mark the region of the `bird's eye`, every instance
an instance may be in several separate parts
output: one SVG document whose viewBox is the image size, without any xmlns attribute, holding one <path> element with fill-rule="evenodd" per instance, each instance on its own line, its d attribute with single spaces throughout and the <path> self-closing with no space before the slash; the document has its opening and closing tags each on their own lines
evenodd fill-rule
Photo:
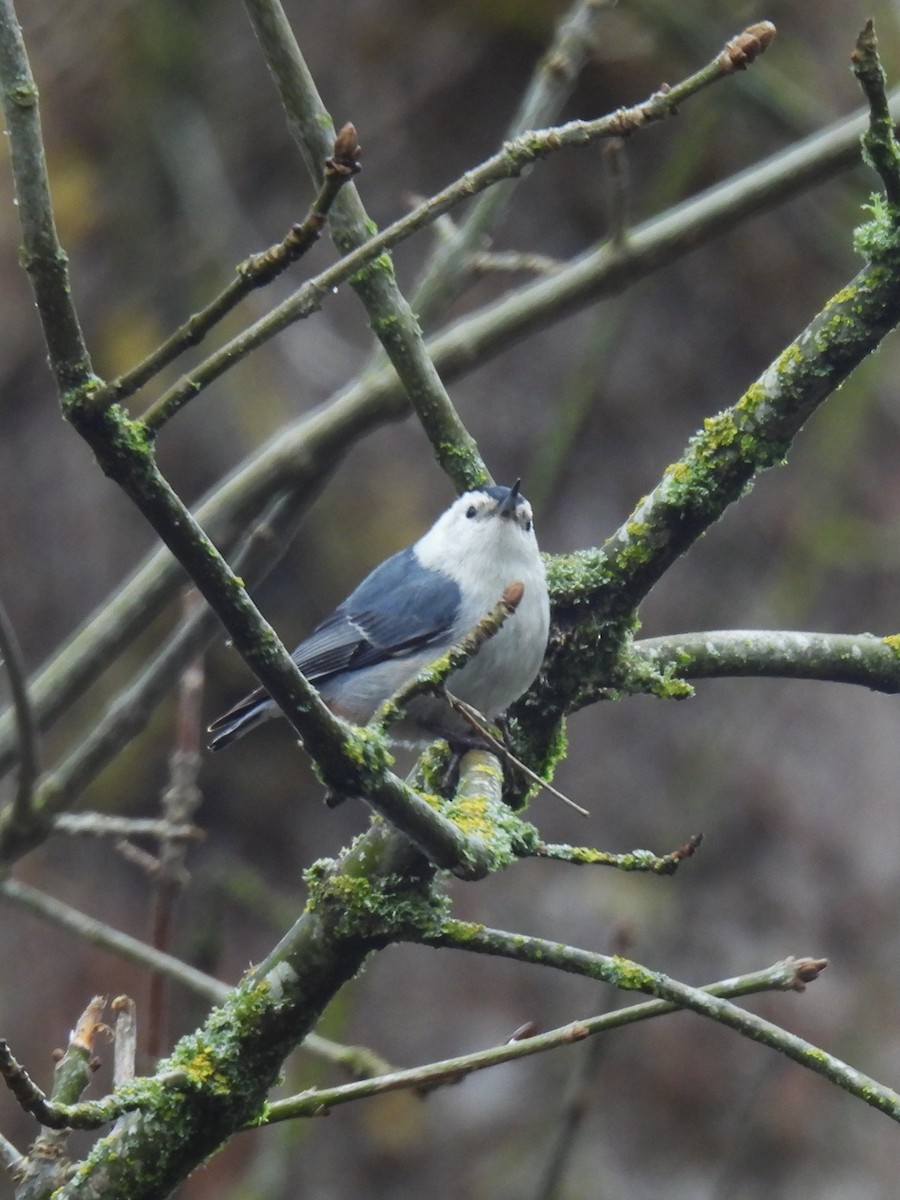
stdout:
<svg viewBox="0 0 900 1200">
<path fill-rule="evenodd" d="M 533 523 L 531 520 L 527 520 L 524 527 L 525 532 L 530 532 L 532 528 Z"/>
<path fill-rule="evenodd" d="M 472 505 L 467 509 L 466 516 L 469 520 L 475 517 L 477 512 L 477 509 L 475 505 Z"/>
</svg>

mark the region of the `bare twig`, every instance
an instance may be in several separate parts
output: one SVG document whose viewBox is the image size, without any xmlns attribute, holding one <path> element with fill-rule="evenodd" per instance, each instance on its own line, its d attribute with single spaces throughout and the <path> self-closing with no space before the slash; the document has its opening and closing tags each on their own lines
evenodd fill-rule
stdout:
<svg viewBox="0 0 900 1200">
<path fill-rule="evenodd" d="M 118 996 L 112 1002 L 111 1008 L 115 1014 L 113 1089 L 115 1089 L 134 1078 L 136 1069 L 137 1043 L 137 1023 L 135 1002 L 128 996 Z"/>
<path fill-rule="evenodd" d="M 269 283 L 307 252 L 319 237 L 326 222 L 328 213 L 341 187 L 360 170 L 355 128 L 348 123 L 339 132 L 335 140 L 333 154 L 325 162 L 322 185 L 304 221 L 294 225 L 282 241 L 263 252 L 253 255 L 237 267 L 235 279 L 203 309 L 193 315 L 148 357 L 124 375 L 103 385 L 94 392 L 92 402 L 98 409 L 131 396 L 187 349 L 203 340 L 213 327 L 218 323 L 252 291 Z M 144 419 L 151 428 L 163 423 L 165 416 L 160 410 L 162 399 L 149 408 Z"/>
<path fill-rule="evenodd" d="M 74 1105 L 87 1086 L 91 1077 L 90 1064 L 93 1054 L 94 1041 L 98 1034 L 109 1032 L 101 1020 L 106 1001 L 104 997 L 96 996 L 89 1004 L 79 1019 L 71 1036 L 65 1053 L 61 1053 L 54 1072 L 53 1101 L 38 1087 L 14 1057 L 5 1039 L 0 1039 L 0 1072 L 8 1088 L 24 1111 L 31 1113 L 42 1124 L 54 1130 L 69 1128 L 95 1128 L 109 1120 L 108 1116 L 98 1119 L 63 1116 L 63 1111 Z"/>
<path fill-rule="evenodd" d="M 191 992 L 213 1003 L 221 1003 L 231 992 L 231 986 L 220 981 L 168 954 L 155 950 L 144 942 L 120 931 L 21 881 L 7 877 L 0 881 L 0 896 L 21 906 L 44 920 L 89 944 L 97 946 L 151 971 L 161 971 Z"/>
<path fill-rule="evenodd" d="M 484 716 L 470 705 L 448 692 L 446 696 L 451 707 L 462 716 L 495 753 L 506 763 L 513 767 L 541 790 L 548 792 L 585 817 L 590 815 L 588 810 L 579 805 L 518 759 L 492 732 Z"/>
<path fill-rule="evenodd" d="M 71 388 L 89 384 L 93 377 L 90 361 L 72 298 L 67 258 L 59 242 L 56 230 L 44 153 L 37 90 L 12 0 L 0 0 L 0 84 L 23 241 L 21 260 L 30 277 L 47 344 L 50 363 L 62 396 Z"/>
<path fill-rule="evenodd" d="M 506 132 L 504 140 L 509 141 L 528 131 L 552 125 L 558 118 L 585 64 L 597 46 L 601 25 L 612 5 L 608 0 L 575 0 L 556 26 L 553 38 L 538 64 Z M 477 272 L 481 246 L 500 222 L 522 178 L 514 176 L 482 193 L 458 227 L 451 227 L 448 235 L 435 249 L 415 290 L 413 304 L 425 329 L 433 325 L 436 318 L 459 294 L 466 282 L 468 272 Z"/>
<path fill-rule="evenodd" d="M 15 794 L 12 805 L 12 820 L 18 825 L 26 826 L 32 821 L 32 805 L 35 782 L 39 773 L 38 738 L 26 681 L 25 669 L 17 637 L 4 605 L 0 601 L 0 655 L 9 683 L 18 739 L 19 770 Z"/>
<path fill-rule="evenodd" d="M 53 821 L 54 829 L 72 836 L 129 838 L 146 837 L 158 840 L 167 837 L 190 841 L 201 841 L 205 836 L 204 830 L 194 825 L 173 825 L 161 818 L 131 818 L 96 812 L 79 812 L 75 813 L 60 813 Z"/>
<path fill-rule="evenodd" d="M 548 1149 L 536 1171 L 537 1181 L 532 1200 L 552 1200 L 562 1193 L 561 1186 L 567 1164 L 574 1148 L 578 1132 L 587 1113 L 592 1096 L 599 1095 L 598 1071 L 603 1058 L 612 1043 L 606 1038 L 591 1038 L 576 1055 L 576 1060 L 570 1071 L 559 1111 L 553 1121 Z M 613 936 L 616 953 L 628 954 L 631 940 L 628 929 L 622 925 Z M 619 1006 L 623 998 L 623 992 L 612 992 L 609 996 L 606 1011 L 611 1012 Z"/>
<path fill-rule="evenodd" d="M 444 684 L 449 676 L 460 669 L 477 654 L 483 645 L 498 633 L 508 619 L 514 615 L 524 593 L 524 585 L 518 581 L 510 583 L 497 603 L 476 625 L 435 661 L 422 669 L 381 705 L 370 723 L 384 732 L 404 717 L 411 702 L 420 695 L 444 693 Z"/>
<path fill-rule="evenodd" d="M 373 273 L 367 269 L 379 256 L 466 199 L 506 179 L 518 175 L 533 162 L 565 148 L 583 146 L 599 139 L 625 136 L 675 113 L 679 104 L 736 69 L 733 53 L 724 51 L 703 68 L 672 87 L 663 87 L 643 102 L 592 121 L 572 121 L 563 126 L 530 132 L 505 144 L 499 152 L 380 233 L 357 241 L 339 262 L 304 284 L 289 298 L 205 360 L 173 386 L 158 403 L 155 429 L 239 360 L 291 324 L 318 311 L 324 299 L 346 280 L 360 281 Z M 443 466 L 460 487 L 483 484 L 488 476 L 483 464 L 475 471 L 471 441 L 432 366 L 425 367 L 418 352 L 413 363 L 403 356 L 409 331 L 398 332 L 397 322 L 372 323 L 376 331 L 398 337 L 397 343 L 386 341 L 385 346 Z M 276 0 L 252 0 L 252 7 L 274 5 Z M 347 202 L 354 192 L 347 188 L 340 199 Z M 462 451 L 462 462 L 454 467 L 452 459 Z M 420 370 L 428 376 L 425 385 Z"/>
<path fill-rule="evenodd" d="M 178 695 L 174 751 L 170 758 L 170 779 L 161 801 L 163 816 L 172 829 L 191 820 L 202 800 L 202 794 L 197 784 L 197 777 L 202 761 L 200 752 L 201 708 L 204 680 L 203 663 L 199 658 L 189 665 L 183 676 Z M 186 865 L 187 842 L 180 837 L 168 835 L 161 840 L 156 870 L 153 875 L 154 893 L 151 942 L 155 949 L 167 951 L 171 945 L 178 902 L 190 878 Z M 164 1039 L 164 1019 L 166 976 L 155 971 L 151 977 L 147 1026 L 147 1054 L 154 1059 L 159 1056 Z M 200 598 L 194 593 L 186 599 L 186 608 L 197 607 Z"/>
<path fill-rule="evenodd" d="M 463 949 L 553 968 L 603 981 L 626 991 L 642 991 L 729 1027 L 747 1038 L 759 1042 L 828 1079 L 900 1124 L 900 1094 L 796 1035 L 719 997 L 681 983 L 625 958 L 592 953 L 538 938 L 449 921 L 436 939 L 427 939 L 427 944 Z M 805 959 L 797 963 L 798 972 L 793 986 L 800 990 L 815 978 L 827 964 L 825 960 Z M 629 1010 L 617 1010 L 616 1017 Z"/>
<path fill-rule="evenodd" d="M 456 1083 L 473 1072 L 578 1042 L 589 1036 L 673 1012 L 679 1005 L 657 1000 L 611 1011 L 532 1036 L 512 1040 L 486 1050 L 393 1073 L 370 1080 L 328 1089 L 317 1088 L 283 1100 L 270 1102 L 264 1123 L 320 1115 L 337 1105 L 391 1091 L 432 1089 L 442 1084 Z M 801 990 L 825 966 L 821 960 L 788 959 L 766 970 L 689 990 L 705 997 L 738 997 L 774 990 Z"/>
<path fill-rule="evenodd" d="M 608 210 L 611 244 L 620 246 L 626 241 L 628 226 L 628 181 L 627 158 L 623 139 L 613 139 L 605 144 L 603 159 L 607 174 L 607 206 Z"/>
</svg>

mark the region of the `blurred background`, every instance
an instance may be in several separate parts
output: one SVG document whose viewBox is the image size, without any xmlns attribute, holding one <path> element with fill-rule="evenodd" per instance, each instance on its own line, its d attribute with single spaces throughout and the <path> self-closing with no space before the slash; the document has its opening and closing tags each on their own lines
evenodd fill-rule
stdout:
<svg viewBox="0 0 900 1200">
<path fill-rule="evenodd" d="M 702 983 L 759 968 L 790 954 L 828 956 L 830 969 L 806 994 L 759 997 L 747 1005 L 893 1086 L 900 1084 L 900 745 L 898 700 L 831 684 L 736 680 L 702 683 L 689 703 L 628 699 L 577 714 L 557 784 L 592 811 L 588 822 L 541 795 L 530 812 L 547 839 L 666 852 L 702 829 L 703 849 L 670 880 L 531 862 L 478 885 L 451 885 L 457 915 L 606 952 L 617 947 L 685 982 Z M 96 371 L 108 378 L 127 368 L 227 282 L 236 262 L 280 239 L 313 196 L 241 5 L 165 0 L 23 0 L 19 9 L 39 87 L 58 222 Z M 544 550 L 558 553 L 602 542 L 654 484 L 705 417 L 732 403 L 857 267 L 850 237 L 875 178 L 860 167 L 721 237 L 622 294 L 527 338 L 452 386 L 453 397 L 498 481 L 522 475 Z M 807 1196 L 869 1200 L 897 1196 L 900 1144 L 895 1124 L 817 1077 L 722 1029 L 685 1014 L 609 1035 L 591 1072 L 587 1110 L 557 1196 L 708 1199 Z M 770 472 L 663 580 L 642 609 L 643 635 L 747 626 L 896 634 L 900 577 L 900 342 L 891 338 L 802 432 L 785 468 Z M 697 68 L 750 21 L 773 19 L 779 37 L 753 70 L 718 84 L 627 144 L 630 214 L 639 222 L 860 106 L 848 59 L 863 19 L 875 15 L 887 73 L 900 83 L 900 10 L 895 3 L 781 0 L 762 10 L 744 2 L 633 0 L 608 11 L 592 58 L 563 115 L 589 118 L 637 100 Z M 564 6 L 552 1 L 386 0 L 379 4 L 286 1 L 304 52 L 335 122 L 355 121 L 365 157 L 359 188 L 371 216 L 383 226 L 495 149 Z M 341 1108 L 328 1119 L 242 1135 L 181 1189 L 183 1198 L 478 1197 L 536 1197 L 570 1077 L 587 1048 L 582 1045 L 482 1074 L 420 1100 L 405 1094 Z M 6 162 L 0 180 L 0 586 L 30 670 L 49 658 L 155 544 L 153 535 L 60 418 L 27 280 L 17 262 L 19 239 Z M 302 868 L 347 843 L 368 820 L 359 804 L 328 811 L 286 728 L 275 722 L 203 766 L 202 844 L 193 851 L 173 949 L 229 982 L 268 950 L 303 904 Z M 378 956 L 327 1013 L 321 1032 L 370 1046 L 399 1067 L 494 1045 L 530 1019 L 547 1028 L 604 1010 L 611 996 L 588 982 L 484 958 L 398 947 Z M 301 638 L 378 560 L 417 537 L 453 495 L 418 428 L 410 421 L 379 429 L 344 458 L 287 554 L 256 598 L 290 645 Z M 160 463 L 181 495 L 194 502 L 285 424 L 324 402 L 368 361 L 373 340 L 354 294 L 344 289 L 313 318 L 290 329 L 194 401 L 160 437 Z M 0 912 L 0 1029 L 40 1084 L 50 1084 L 51 1058 L 91 994 L 126 992 L 146 1005 L 146 975 L 4 903 Z M 567 258 L 605 237 L 608 187 L 600 149 L 556 155 L 524 180 L 493 247 Z M 17 865 L 15 875 L 139 937 L 147 937 L 152 885 L 107 845 L 56 836 Z M 84 796 L 84 807 L 137 816 L 155 815 L 173 741 L 172 704 Z M 48 765 L 73 744 L 160 640 L 160 621 L 42 744 Z M 251 681 L 221 638 L 207 658 L 207 718 L 238 697 Z M 326 236 L 303 265 L 245 303 L 224 329 L 231 334 L 335 256 Z M 195 1026 L 206 1006 L 172 988 L 169 1037 Z M 424 234 L 396 254 L 401 284 L 409 289 L 433 243 Z M 286 1065 L 285 1093 L 336 1075 L 298 1054 Z M 522 280 L 516 276 L 483 280 L 454 307 L 458 316 Z M 2 1094 L 0 1127 L 23 1150 L 35 1129 Z M 108 1086 L 109 1049 L 96 1087 Z"/>
</svg>

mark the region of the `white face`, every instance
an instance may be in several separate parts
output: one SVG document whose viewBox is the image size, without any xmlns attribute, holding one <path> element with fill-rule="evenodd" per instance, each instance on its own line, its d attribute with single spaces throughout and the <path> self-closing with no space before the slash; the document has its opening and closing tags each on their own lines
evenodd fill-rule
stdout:
<svg viewBox="0 0 900 1200">
<path fill-rule="evenodd" d="M 515 506 L 507 508 L 508 489 L 475 490 L 462 494 L 419 541 L 416 546 L 417 555 L 423 564 L 446 572 L 450 563 L 453 576 L 482 577 L 486 586 L 495 587 L 495 577 L 526 578 L 529 566 L 535 570 L 540 561 L 534 530 L 531 505 L 523 496 L 517 494 Z"/>
<path fill-rule="evenodd" d="M 500 511 L 504 502 L 484 491 L 473 491 L 462 494 L 454 503 L 450 510 L 454 515 L 454 523 L 464 520 L 478 526 L 490 521 L 514 522 L 524 533 L 533 532 L 533 517 L 531 505 L 521 494 L 517 495 L 515 509 Z"/>
</svg>

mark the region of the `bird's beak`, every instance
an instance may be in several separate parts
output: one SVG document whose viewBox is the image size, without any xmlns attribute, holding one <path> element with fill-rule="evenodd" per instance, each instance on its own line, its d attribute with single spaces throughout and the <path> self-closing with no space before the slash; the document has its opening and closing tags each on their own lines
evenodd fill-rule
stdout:
<svg viewBox="0 0 900 1200">
<path fill-rule="evenodd" d="M 520 494 L 519 491 L 521 479 L 517 479 L 510 489 L 509 494 L 499 507 L 496 513 L 502 517 L 514 515 Z"/>
</svg>

